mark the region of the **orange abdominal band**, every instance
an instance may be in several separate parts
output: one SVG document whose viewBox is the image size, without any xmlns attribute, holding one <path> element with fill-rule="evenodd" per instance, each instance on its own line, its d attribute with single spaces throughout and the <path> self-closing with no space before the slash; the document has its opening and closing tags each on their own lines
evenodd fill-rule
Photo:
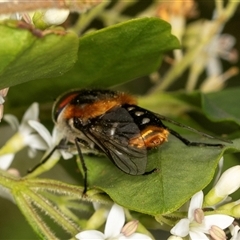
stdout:
<svg viewBox="0 0 240 240">
<path fill-rule="evenodd" d="M 65 111 L 64 117 L 68 119 L 74 117 L 72 116 L 77 117 L 82 119 L 83 121 L 88 119 L 90 118 L 94 118 L 101 115 L 105 113 L 109 110 L 115 107 L 118 107 L 124 104 L 128 104 L 135 105 L 136 103 L 136 99 L 131 96 L 127 95 L 123 93 L 120 93 L 120 94 L 113 97 L 109 99 L 97 100 L 96 102 L 89 104 L 72 105 L 74 104 L 67 106 L 67 107 Z"/>
<path fill-rule="evenodd" d="M 167 140 L 169 133 L 170 132 L 166 129 L 161 127 L 154 126 L 150 126 L 145 129 L 141 131 L 140 136 L 132 139 L 130 139 L 129 143 L 131 146 L 135 146 L 139 148 L 145 148 L 143 147 L 152 148 L 158 146 L 162 144 Z"/>
</svg>

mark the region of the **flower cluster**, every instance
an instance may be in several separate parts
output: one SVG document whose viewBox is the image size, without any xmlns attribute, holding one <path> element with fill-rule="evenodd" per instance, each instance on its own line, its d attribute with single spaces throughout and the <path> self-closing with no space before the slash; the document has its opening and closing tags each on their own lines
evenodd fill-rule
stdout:
<svg viewBox="0 0 240 240">
<path fill-rule="evenodd" d="M 224 229 L 229 228 L 231 232 L 232 236 L 231 240 L 237 239 L 240 235 L 239 229 L 240 229 L 238 225 L 234 226 L 233 224 L 234 218 L 240 218 L 240 200 L 232 202 L 229 202 L 230 197 L 228 196 L 240 188 L 240 165 L 227 169 L 221 176 L 214 187 L 204 196 L 202 191 L 195 194 L 191 199 L 188 211 L 188 217 L 180 220 L 171 230 L 171 234 L 174 234 L 168 240 L 176 238 L 180 239 L 189 235 L 190 239 L 194 240 L 197 239 L 209 239 L 209 235 L 213 239 L 226 239 Z M 209 209 L 213 209 L 210 211 L 204 210 L 204 208 Z"/>
<path fill-rule="evenodd" d="M 204 192 L 200 191 L 193 196 L 190 202 L 188 213 L 188 217 L 180 220 L 171 230 L 171 234 L 180 237 L 186 237 L 188 234 L 192 240 L 197 239 L 210 239 L 205 235 L 208 234 L 213 237 L 216 232 L 220 232 L 224 237 L 225 233 L 221 230 L 230 226 L 235 218 L 226 215 L 220 214 L 216 214 L 205 216 L 202 209 L 203 199 L 203 193 Z"/>
<path fill-rule="evenodd" d="M 126 239 L 139 239 L 150 240 L 152 239 L 148 236 L 144 234 L 134 232 L 137 230 L 138 222 L 133 220 L 134 221 L 128 222 L 124 227 L 125 220 L 124 209 L 120 206 L 116 204 L 114 204 L 109 212 L 105 227 L 104 233 L 101 232 L 96 230 L 89 230 L 83 231 L 77 234 L 75 237 L 80 240 L 84 240 L 97 239 L 101 240 L 108 239 L 117 239 L 121 240 Z"/>
<path fill-rule="evenodd" d="M 214 239 L 225 239 L 226 236 L 223 230 L 229 228 L 232 235 L 232 239 L 239 237 L 239 225 L 233 225 L 234 218 L 240 218 L 240 200 L 229 203 L 229 195 L 240 188 L 240 165 L 227 169 L 221 176 L 213 188 L 204 196 L 202 191 L 195 194 L 190 201 L 187 217 L 179 220 L 175 226 L 171 230 L 172 236 L 168 239 L 181 239 L 189 235 L 190 239 L 209 239 L 209 235 Z M 38 120 L 39 108 L 37 103 L 33 103 L 25 113 L 20 124 L 15 116 L 5 114 L 4 118 L 12 127 L 13 129 L 18 130 L 11 139 L 9 139 L 0 151 L 0 168 L 4 170 L 8 169 L 14 157 L 15 153 L 25 147 L 29 147 L 29 155 L 33 157 L 36 150 L 46 150 L 46 155 L 58 144 L 61 138 L 54 127 L 52 136 L 48 131 Z M 125 219 L 123 207 L 114 204 L 109 214 L 107 219 L 104 233 L 94 230 L 89 230 L 83 231 L 76 235 L 76 238 L 81 239 L 150 239 L 150 237 L 139 233 L 135 233 L 138 225 L 137 221 L 131 221 L 124 226 Z M 62 150 L 57 150 L 50 156 L 49 161 L 55 164 L 62 156 L 66 159 L 71 158 L 73 155 Z M 48 168 L 34 172 L 31 177 L 39 175 Z M 213 209 L 206 212 L 205 207 Z"/>
<path fill-rule="evenodd" d="M 34 157 L 37 150 L 44 150 L 47 152 L 44 156 L 51 152 L 54 147 L 58 144 L 61 139 L 61 137 L 58 133 L 54 127 L 52 135 L 49 132 L 38 120 L 39 111 L 39 107 L 38 103 L 33 103 L 25 113 L 20 124 L 18 120 L 15 116 L 8 114 L 4 114 L 4 120 L 10 124 L 10 125 L 16 132 L 5 144 L 0 150 L 0 169 L 7 170 L 11 164 L 14 158 L 15 154 L 26 147 L 30 148 L 28 152 L 30 157 Z M 49 169 L 55 162 L 59 160 L 62 155 L 64 159 L 69 159 L 73 155 L 63 150 L 56 150 L 49 158 L 48 162 L 52 162 L 51 166 L 48 166 Z M 45 171 L 48 169 L 43 169 L 40 171 Z M 38 175 L 42 172 L 34 173 Z"/>
</svg>

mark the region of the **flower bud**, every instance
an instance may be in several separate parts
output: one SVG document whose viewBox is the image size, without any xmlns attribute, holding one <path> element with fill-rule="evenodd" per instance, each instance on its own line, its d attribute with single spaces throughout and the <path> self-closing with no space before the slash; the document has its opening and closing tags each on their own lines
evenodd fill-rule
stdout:
<svg viewBox="0 0 240 240">
<path fill-rule="evenodd" d="M 216 204 L 220 202 L 225 199 L 228 195 L 236 191 L 240 186 L 240 165 L 238 165 L 231 168 L 230 168 L 224 172 L 213 189 L 211 189 L 207 195 L 205 197 L 205 205 L 207 206 L 211 206 Z"/>
<path fill-rule="evenodd" d="M 67 17 L 68 17 L 70 12 L 69 9 L 48 9 L 45 13 L 43 19 L 48 25 L 59 25 L 66 21 Z"/>
<path fill-rule="evenodd" d="M 218 210 L 230 210 L 237 205 L 239 205 L 240 204 L 240 200 L 238 200 L 234 202 L 230 202 L 220 206 L 219 208 L 218 206 Z"/>
<path fill-rule="evenodd" d="M 240 218 L 240 204 L 238 204 L 232 208 L 231 211 L 231 215 L 236 218 Z"/>
<path fill-rule="evenodd" d="M 34 24 L 37 28 L 44 29 L 52 25 L 59 25 L 63 23 L 67 18 L 70 12 L 68 9 L 48 9 L 48 10 L 44 12 L 42 11 L 36 11 L 33 16 L 32 20 Z"/>
</svg>

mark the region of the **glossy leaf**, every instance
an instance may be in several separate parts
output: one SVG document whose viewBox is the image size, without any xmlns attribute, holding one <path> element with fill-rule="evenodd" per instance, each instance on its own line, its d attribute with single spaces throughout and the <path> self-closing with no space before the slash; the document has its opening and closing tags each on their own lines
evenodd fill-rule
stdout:
<svg viewBox="0 0 240 240">
<path fill-rule="evenodd" d="M 78 38 L 76 34 L 72 33 L 68 33 L 62 29 L 53 29 L 42 32 L 39 30 L 33 29 L 30 25 L 24 24 L 21 22 L 4 22 L 0 24 L 1 39 L 0 37 L 0 89 L 12 86 L 32 80 L 49 77 L 55 77 L 63 74 L 71 68 L 76 61 L 78 46 Z M 35 89 L 31 88 L 31 92 Z"/>
<path fill-rule="evenodd" d="M 109 87 L 129 81 L 140 76 L 146 75 L 156 70 L 160 65 L 164 52 L 177 48 L 179 48 L 179 43 L 176 37 L 170 34 L 171 29 L 169 24 L 157 18 L 144 18 L 140 19 L 136 19 L 118 24 L 87 34 L 79 39 L 79 45 L 78 60 L 73 68 L 67 73 L 60 77 L 52 79 L 44 79 L 37 82 L 30 82 L 21 86 L 17 86 L 15 89 L 11 89 L 12 95 L 11 101 L 14 101 L 14 98 L 21 99 L 22 104 L 28 100 L 19 93 L 28 88 L 32 89 L 34 96 L 28 96 L 29 100 L 45 102 L 53 99 L 63 92 L 75 88 L 90 87 Z"/>
<path fill-rule="evenodd" d="M 80 86 L 90 85 L 96 87 L 96 86 L 107 87 L 128 81 L 135 78 L 149 74 L 158 68 L 161 62 L 164 52 L 171 50 L 175 48 L 179 48 L 179 43 L 176 37 L 171 34 L 171 28 L 168 23 L 157 18 L 144 18 L 140 19 L 135 19 L 122 23 L 88 34 L 81 38 L 79 48 L 79 59 L 74 68 L 65 76 L 70 78 L 74 81 L 78 81 Z"/>
<path fill-rule="evenodd" d="M 239 109 L 240 95 L 240 88 L 235 88 L 233 89 L 228 89 L 223 91 L 202 95 L 202 104 L 203 110 L 206 114 L 211 120 L 219 122 L 222 121 L 231 121 L 236 123 L 240 126 L 240 113 Z"/>
<path fill-rule="evenodd" d="M 87 166 L 89 170 L 89 183 L 91 187 L 99 188 L 106 192 L 117 203 L 129 209 L 152 215 L 165 214 L 176 210 L 189 199 L 193 194 L 202 189 L 210 182 L 213 177 L 218 161 L 223 153 L 223 149 L 215 147 L 187 147 L 177 139 L 171 136 L 168 142 L 156 150 L 150 150 L 148 162 L 148 171 L 156 168 L 159 170 L 149 175 L 137 176 L 131 176 L 122 172 L 108 160 L 104 158 L 87 158 Z M 240 150 L 240 140 L 236 140 L 235 144 L 227 144 L 229 148 Z M 197 138 L 196 141 L 208 141 L 205 139 L 201 139 Z M 210 140 L 214 142 L 220 143 L 216 140 Z"/>
</svg>

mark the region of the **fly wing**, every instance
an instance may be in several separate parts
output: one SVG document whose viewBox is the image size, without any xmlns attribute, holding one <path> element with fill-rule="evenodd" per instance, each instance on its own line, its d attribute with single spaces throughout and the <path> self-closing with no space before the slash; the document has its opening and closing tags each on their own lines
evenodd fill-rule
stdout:
<svg viewBox="0 0 240 240">
<path fill-rule="evenodd" d="M 139 175 L 144 174 L 146 170 L 147 160 L 147 152 L 146 147 L 139 148 L 139 147 L 130 145 L 130 140 L 137 137 L 139 142 L 143 142 L 139 145 L 145 146 L 138 127 L 126 109 L 119 107 L 114 109 L 95 119 L 85 132 L 86 136 L 91 139 L 94 143 L 102 149 L 109 158 L 113 161 L 116 166 L 124 172 L 131 175 Z"/>
</svg>

